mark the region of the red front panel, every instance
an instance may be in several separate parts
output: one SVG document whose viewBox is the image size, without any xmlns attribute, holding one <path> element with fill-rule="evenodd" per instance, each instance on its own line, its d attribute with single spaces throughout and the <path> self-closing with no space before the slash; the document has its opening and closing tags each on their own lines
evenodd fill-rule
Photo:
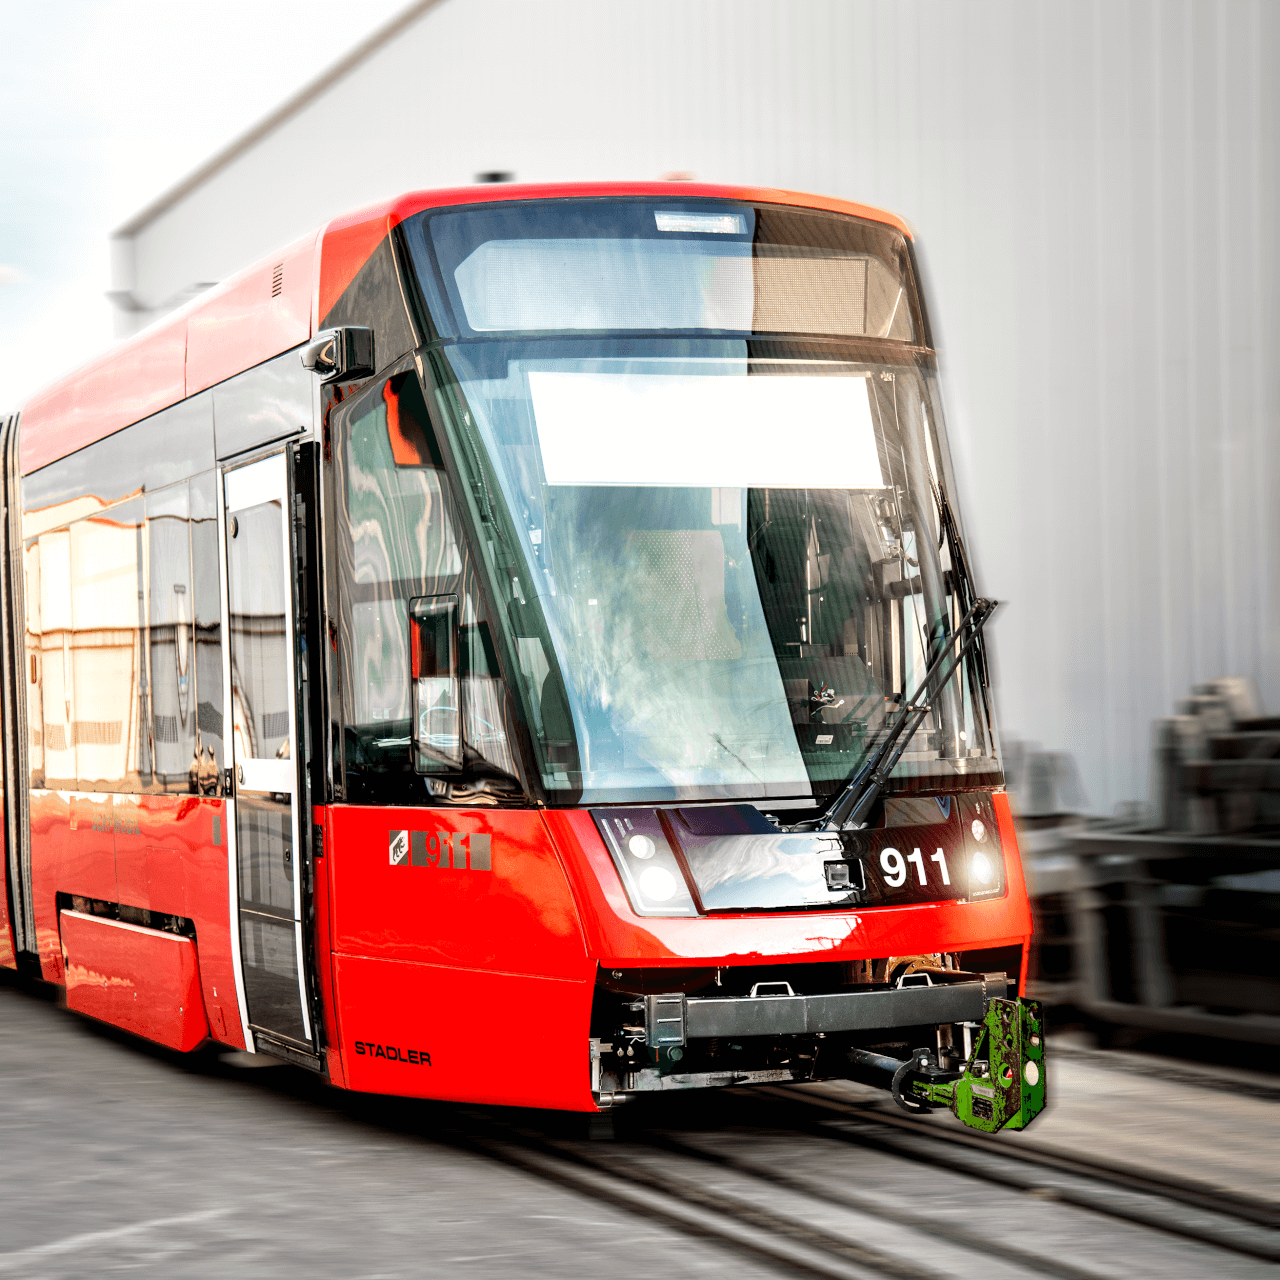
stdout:
<svg viewBox="0 0 1280 1280">
<path fill-rule="evenodd" d="M 589 813 L 579 811 L 475 811 L 382 809 L 335 806 L 327 810 L 321 900 L 330 903 L 323 929 L 332 941 L 331 973 L 321 974 L 322 989 L 332 979 L 341 1067 L 347 1085 L 356 1089 L 461 1100 L 590 1110 L 587 1051 L 596 963 L 621 967 L 845 960 L 1026 944 L 1032 924 L 1006 797 L 996 798 L 1008 889 L 1004 898 L 980 903 L 951 902 L 855 910 L 662 919 L 636 917 Z"/>
<path fill-rule="evenodd" d="M 563 869 L 538 812 L 527 810 L 427 810 L 332 806 L 328 812 L 331 838 L 328 854 L 333 895 L 333 949 L 335 953 L 548 977 L 583 979 L 592 975 L 577 908 Z M 392 862 L 403 834 L 403 861 Z"/>
<path fill-rule="evenodd" d="M 589 1028 L 594 982 L 342 956 L 335 957 L 334 972 L 339 997 L 342 1052 L 348 1086 L 360 1090 L 461 1101 L 574 1110 L 596 1110 L 590 1091 Z"/>
<path fill-rule="evenodd" d="M 381 809 L 335 806 L 329 809 L 325 859 L 331 905 L 334 986 L 342 1067 L 350 1087 L 472 1101 L 575 1108 L 590 1107 L 588 1069 L 589 1016 L 596 967 L 587 954 L 573 893 L 538 812 Z M 431 1064 L 422 1066 L 419 1051 L 426 1050 Z"/>
<path fill-rule="evenodd" d="M 604 966 L 632 967 L 667 964 L 757 965 L 771 961 L 799 963 L 959 951 L 1026 943 L 1031 932 L 1030 910 L 1006 795 L 995 795 L 1007 880 L 1005 897 L 978 903 L 954 902 L 810 912 L 728 915 L 705 918 L 658 918 L 638 916 L 632 911 L 618 873 L 588 811 L 547 810 L 544 818 L 579 894 L 589 955 Z"/>
<path fill-rule="evenodd" d="M 62 945 L 65 958 L 68 1007 L 183 1052 L 193 1049 L 209 1035 L 201 997 L 195 944 L 192 939 L 70 911 L 62 912 Z"/>
</svg>

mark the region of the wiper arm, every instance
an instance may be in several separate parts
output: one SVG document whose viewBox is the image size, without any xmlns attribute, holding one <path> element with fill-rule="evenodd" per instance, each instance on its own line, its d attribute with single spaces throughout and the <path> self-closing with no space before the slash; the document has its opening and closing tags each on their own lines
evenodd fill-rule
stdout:
<svg viewBox="0 0 1280 1280">
<path fill-rule="evenodd" d="M 981 598 L 976 601 L 947 641 L 943 650 L 927 670 L 914 696 L 905 704 L 901 715 L 866 762 L 860 767 L 821 818 L 798 823 L 787 829 L 798 831 L 831 831 L 862 825 L 884 784 L 932 705 L 932 701 L 951 678 L 968 652 L 979 640 L 982 629 L 999 602 Z"/>
</svg>

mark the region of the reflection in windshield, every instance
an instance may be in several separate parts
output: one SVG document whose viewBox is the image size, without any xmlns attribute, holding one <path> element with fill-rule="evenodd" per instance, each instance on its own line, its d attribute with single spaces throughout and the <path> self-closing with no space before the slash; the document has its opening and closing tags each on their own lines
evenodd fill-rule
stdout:
<svg viewBox="0 0 1280 1280">
<path fill-rule="evenodd" d="M 956 622 L 950 549 L 941 535 L 934 491 L 943 482 L 925 375 L 914 367 L 831 361 L 538 355 L 537 347 L 488 344 L 486 353 L 455 346 L 448 353 L 460 394 L 453 406 L 456 427 L 479 439 L 467 456 L 487 457 L 511 518 L 515 554 L 500 591 L 511 600 L 510 623 L 546 786 L 592 799 L 700 799 L 829 795 L 856 769 L 903 694 L 911 692 Z M 898 775 L 967 772 L 990 754 L 982 706 L 970 694 L 967 675 L 952 685 L 907 748 Z"/>
</svg>

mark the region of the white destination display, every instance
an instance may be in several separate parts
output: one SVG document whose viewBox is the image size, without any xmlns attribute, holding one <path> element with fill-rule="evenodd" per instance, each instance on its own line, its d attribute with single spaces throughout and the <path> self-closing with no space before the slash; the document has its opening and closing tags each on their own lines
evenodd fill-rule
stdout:
<svg viewBox="0 0 1280 1280">
<path fill-rule="evenodd" d="M 727 376 L 532 372 L 528 375 L 547 483 L 554 485 L 611 485 L 770 488 L 884 488 L 866 381 L 863 377 Z"/>
</svg>

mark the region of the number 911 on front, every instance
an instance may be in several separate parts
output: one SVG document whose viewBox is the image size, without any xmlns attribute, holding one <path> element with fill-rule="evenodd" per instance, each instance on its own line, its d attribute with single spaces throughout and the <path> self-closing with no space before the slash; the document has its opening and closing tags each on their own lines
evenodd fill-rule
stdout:
<svg viewBox="0 0 1280 1280">
<path fill-rule="evenodd" d="M 1005 890 L 1004 862 L 995 826 L 973 821 L 973 830 L 956 831 L 954 823 L 940 824 L 931 831 L 926 828 L 896 827 L 860 832 L 870 845 L 861 852 L 866 872 L 867 902 L 904 903 L 955 900 L 980 900 L 1002 896 Z"/>
</svg>

